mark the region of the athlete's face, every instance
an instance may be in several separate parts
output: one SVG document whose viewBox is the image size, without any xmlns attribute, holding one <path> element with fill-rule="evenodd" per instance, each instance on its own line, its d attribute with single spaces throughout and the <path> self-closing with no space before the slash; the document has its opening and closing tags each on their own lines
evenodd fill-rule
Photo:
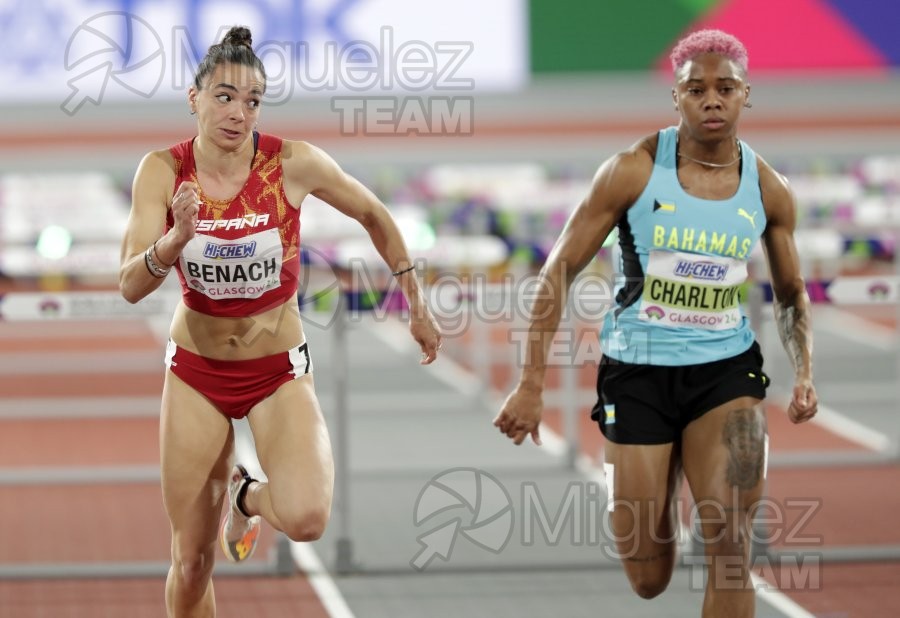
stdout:
<svg viewBox="0 0 900 618">
<path fill-rule="evenodd" d="M 750 87 L 746 82 L 744 72 L 736 63 L 721 55 L 713 53 L 701 54 L 689 61 L 676 73 L 676 85 L 673 89 L 673 97 L 684 126 L 693 137 L 699 141 L 714 141 L 733 136 L 741 111 L 748 99 Z"/>
<path fill-rule="evenodd" d="M 265 89 L 265 84 L 261 75 L 253 68 L 242 64 L 222 63 L 207 77 L 202 89 L 198 91 L 192 86 L 189 92 L 189 101 L 192 111 L 196 112 L 201 133 L 206 137 L 224 149 L 229 150 L 236 148 L 249 139 L 258 121 L 262 97 Z"/>
</svg>

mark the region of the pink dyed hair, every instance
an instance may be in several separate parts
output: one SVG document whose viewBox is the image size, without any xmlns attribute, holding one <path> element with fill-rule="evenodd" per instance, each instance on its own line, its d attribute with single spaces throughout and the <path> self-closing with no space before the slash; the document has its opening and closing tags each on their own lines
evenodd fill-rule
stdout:
<svg viewBox="0 0 900 618">
<path fill-rule="evenodd" d="M 673 71 L 677 72 L 685 63 L 699 55 L 706 53 L 717 53 L 738 64 L 746 73 L 748 66 L 748 53 L 744 45 L 736 37 L 720 30 L 706 29 L 694 32 L 680 40 L 673 49 L 670 55 Z"/>
</svg>

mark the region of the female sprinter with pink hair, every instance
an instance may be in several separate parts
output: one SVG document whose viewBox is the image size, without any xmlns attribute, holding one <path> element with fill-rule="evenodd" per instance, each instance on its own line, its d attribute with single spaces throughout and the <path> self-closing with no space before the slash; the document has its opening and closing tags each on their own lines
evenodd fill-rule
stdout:
<svg viewBox="0 0 900 618">
<path fill-rule="evenodd" d="M 750 519 L 764 489 L 767 436 L 762 402 L 768 384 L 759 347 L 739 304 L 738 290 L 747 277 L 747 262 L 756 243 L 762 238 L 775 294 L 774 310 L 779 332 L 796 374 L 788 414 L 795 424 L 810 420 L 818 409 L 812 378 L 812 338 L 808 302 L 794 243 L 795 201 L 786 181 L 736 136 L 741 110 L 749 106 L 748 55 L 740 41 L 724 32 L 706 30 L 691 34 L 679 42 L 671 54 L 675 83 L 672 93 L 680 123 L 641 140 L 600 167 L 588 196 L 575 210 L 540 274 L 546 290 L 535 302 L 522 377 L 493 423 L 518 445 L 529 436 L 540 443 L 541 397 L 548 351 L 572 280 L 595 255 L 614 226 L 618 227 L 620 252 L 616 304 L 606 315 L 601 333 L 602 358 L 597 379 L 598 401 L 592 414 L 606 438 L 605 459 L 612 530 L 628 577 L 637 595 L 652 599 L 666 589 L 675 563 L 678 489 L 683 469 L 697 505 L 709 573 L 702 616 L 738 618 L 753 616 L 755 600 L 749 571 Z"/>
<path fill-rule="evenodd" d="M 211 579 L 217 539 L 228 560 L 247 560 L 257 545 L 261 517 L 295 541 L 318 539 L 329 519 L 334 475 L 329 437 L 314 389 L 311 360 L 297 306 L 301 202 L 311 193 L 362 224 L 394 274 L 410 306 L 410 334 L 421 346 L 423 364 L 435 360 L 442 338 L 424 300 L 400 232 L 384 204 L 319 149 L 303 141 L 290 141 L 256 131 L 267 80 L 264 67 L 252 49 L 250 31 L 234 26 L 220 44 L 211 46 L 188 93 L 189 112 L 197 116 L 197 135 L 165 150 L 150 152 L 141 163 L 134 180 L 131 214 L 123 243 L 120 287 L 124 297 L 134 303 L 156 290 L 174 266 L 184 295 L 174 314 L 167 354 L 160 429 L 163 498 L 172 529 L 172 563 L 166 585 L 166 604 L 169 617 L 215 616 L 215 604 Z M 247 417 L 267 482 L 257 482 L 240 466 L 233 466 L 233 419 Z M 226 493 L 225 517 L 219 522 Z"/>
</svg>

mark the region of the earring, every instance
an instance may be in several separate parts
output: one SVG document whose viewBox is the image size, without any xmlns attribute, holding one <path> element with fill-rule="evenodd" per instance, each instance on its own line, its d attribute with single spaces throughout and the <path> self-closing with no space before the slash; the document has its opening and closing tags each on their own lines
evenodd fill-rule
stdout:
<svg viewBox="0 0 900 618">
<path fill-rule="evenodd" d="M 752 108 L 752 103 L 748 101 L 746 103 L 745 101 L 744 107 L 750 109 L 748 108 Z"/>
<path fill-rule="evenodd" d="M 191 109 L 189 113 L 191 114 L 189 115 L 194 115 L 196 114 L 196 110 Z"/>
</svg>

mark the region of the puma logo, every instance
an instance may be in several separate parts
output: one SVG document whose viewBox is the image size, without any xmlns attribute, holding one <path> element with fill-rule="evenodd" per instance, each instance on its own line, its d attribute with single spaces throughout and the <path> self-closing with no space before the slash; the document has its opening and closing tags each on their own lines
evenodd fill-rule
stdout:
<svg viewBox="0 0 900 618">
<path fill-rule="evenodd" d="M 755 217 L 757 215 L 757 211 L 755 211 L 750 215 L 746 210 L 742 208 L 738 208 L 737 213 L 740 216 L 748 220 L 754 229 L 756 228 Z"/>
</svg>

